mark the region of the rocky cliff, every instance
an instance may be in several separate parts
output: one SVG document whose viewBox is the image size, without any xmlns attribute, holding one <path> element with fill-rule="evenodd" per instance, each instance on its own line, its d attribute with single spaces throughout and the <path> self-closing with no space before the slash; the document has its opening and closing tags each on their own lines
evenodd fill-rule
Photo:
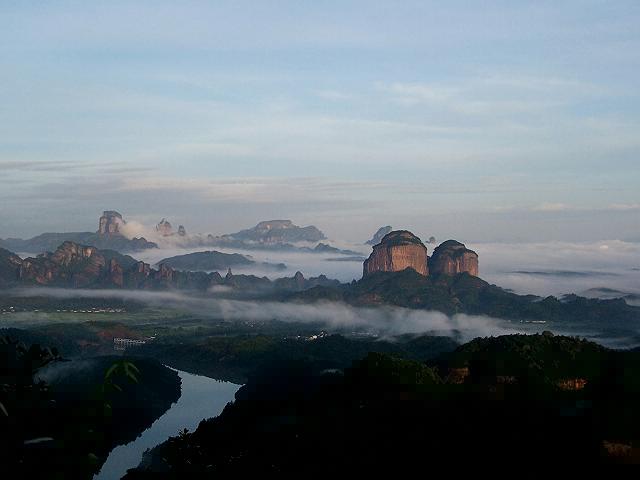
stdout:
<svg viewBox="0 0 640 480">
<path fill-rule="evenodd" d="M 105 235 L 120 234 L 119 225 L 126 223 L 123 219 L 122 215 L 116 211 L 104 211 L 102 215 L 99 220 L 99 226 L 98 235 Z"/>
<path fill-rule="evenodd" d="M 55 252 L 42 254 L 34 258 L 27 258 L 21 261 L 18 274 L 18 280 L 24 283 L 43 285 L 78 287 L 84 287 L 93 286 L 97 284 L 103 286 L 124 286 L 124 267 L 136 262 L 131 258 L 109 251 L 102 252 L 94 247 L 80 245 L 66 240 Z"/>
<path fill-rule="evenodd" d="M 371 239 L 364 243 L 367 245 L 376 245 L 381 242 L 382 238 L 393 230 L 391 226 L 383 226 L 385 227 L 380 227 L 376 232 Z"/>
<path fill-rule="evenodd" d="M 398 231 L 393 231 L 384 236 L 380 243 L 373 247 L 373 251 L 369 257 L 364 263 L 363 272 L 364 277 L 379 271 L 388 272 L 395 272 L 404 270 L 410 268 L 423 275 L 429 275 L 428 264 L 427 249 L 418 237 L 406 230 L 400 230 Z"/>
<path fill-rule="evenodd" d="M 170 222 L 163 218 L 156 226 L 156 230 L 160 235 L 165 236 L 171 236 L 173 233 L 173 228 Z"/>
<path fill-rule="evenodd" d="M 208 273 L 201 271 L 179 271 L 166 264 L 161 263 L 156 270 L 148 264 L 110 250 L 100 250 L 94 247 L 81 245 L 71 242 L 65 242 L 54 251 L 23 260 L 7 250 L 0 249 L 0 286 L 33 285 L 73 288 L 114 288 L 156 290 L 170 289 L 204 291 L 219 285 L 230 287 L 242 293 L 299 291 L 317 286 L 334 287 L 339 285 L 338 280 L 330 280 L 323 276 L 306 279 L 298 272 L 295 277 L 278 279 L 273 282 L 266 277 L 258 277 L 251 275 L 234 275 L 230 270 L 224 279 L 218 272 Z"/>
<path fill-rule="evenodd" d="M 429 260 L 429 269 L 432 274 L 439 274 L 454 275 L 465 272 L 475 276 L 479 275 L 478 255 L 473 251 L 466 248 L 465 245 L 454 240 L 449 240 L 439 245 L 434 251 L 432 256 Z"/>
</svg>

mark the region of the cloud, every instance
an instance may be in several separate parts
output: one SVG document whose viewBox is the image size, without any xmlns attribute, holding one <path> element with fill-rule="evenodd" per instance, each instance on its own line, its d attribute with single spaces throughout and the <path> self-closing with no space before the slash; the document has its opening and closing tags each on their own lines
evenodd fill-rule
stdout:
<svg viewBox="0 0 640 480">
<path fill-rule="evenodd" d="M 444 84 L 395 82 L 390 84 L 379 83 L 377 87 L 388 94 L 391 99 L 407 106 L 429 106 L 449 111 L 458 115 L 486 116 L 495 119 L 505 115 L 528 114 L 538 114 L 577 102 L 586 97 L 611 95 L 611 91 L 595 84 L 554 77 L 540 77 L 520 75 L 494 74 L 487 75 L 477 74 L 476 75 Z"/>
<path fill-rule="evenodd" d="M 0 169 L 3 173 L 12 172 L 39 172 L 54 173 L 62 171 L 68 172 L 70 171 L 85 170 L 88 168 L 93 168 L 95 165 L 88 165 L 85 163 L 77 161 L 41 161 L 19 160 L 0 161 Z"/>
<path fill-rule="evenodd" d="M 640 210 L 640 203 L 634 203 L 632 204 L 612 204 L 608 206 L 608 209 L 612 210 L 621 211 L 633 211 Z"/>
<path fill-rule="evenodd" d="M 460 90 L 455 88 L 424 84 L 418 84 L 394 83 L 388 86 L 380 85 L 380 88 L 387 91 L 396 97 L 399 102 L 409 105 L 424 103 L 440 104 L 444 104 L 454 99 L 460 94 Z"/>
<path fill-rule="evenodd" d="M 542 204 L 532 207 L 532 211 L 545 212 L 555 212 L 571 210 L 572 208 L 571 206 L 564 203 L 542 203 Z"/>
<path fill-rule="evenodd" d="M 480 274 L 482 278 L 503 288 L 511 289 L 520 294 L 552 295 L 559 296 L 572 293 L 581 294 L 591 289 L 608 288 L 632 294 L 640 294 L 640 271 L 633 268 L 640 268 L 640 244 L 615 240 L 593 242 L 557 242 L 497 243 L 467 243 L 468 247 L 478 252 L 480 260 Z"/>
<path fill-rule="evenodd" d="M 334 90 L 319 90 L 314 93 L 320 98 L 331 101 L 346 101 L 351 100 L 355 98 L 353 94 Z"/>
</svg>

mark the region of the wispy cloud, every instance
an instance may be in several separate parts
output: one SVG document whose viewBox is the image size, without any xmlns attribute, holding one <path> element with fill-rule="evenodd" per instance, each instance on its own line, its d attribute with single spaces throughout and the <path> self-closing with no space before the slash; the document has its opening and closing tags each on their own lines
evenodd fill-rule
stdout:
<svg viewBox="0 0 640 480">
<path fill-rule="evenodd" d="M 80 162 L 66 161 L 47 162 L 37 161 L 28 161 L 16 160 L 14 161 L 0 161 L 0 171 L 6 173 L 10 171 L 19 172 L 52 172 L 63 170 L 81 169 L 86 168 L 86 166 Z"/>
<path fill-rule="evenodd" d="M 333 90 L 319 90 L 314 93 L 320 98 L 331 101 L 346 101 L 354 99 L 354 94 L 350 93 Z"/>
<path fill-rule="evenodd" d="M 567 211 L 572 209 L 573 207 L 567 204 L 563 203 L 543 203 L 532 207 L 532 211 L 547 212 L 554 212 Z"/>
<path fill-rule="evenodd" d="M 640 210 L 640 203 L 634 203 L 630 204 L 612 204 L 607 207 L 611 210 L 624 211 L 636 211 Z"/>
<path fill-rule="evenodd" d="M 444 84 L 426 83 L 408 83 L 396 82 L 389 84 L 378 83 L 378 89 L 388 94 L 391 99 L 407 106 L 429 106 L 462 115 L 488 116 L 495 118 L 504 115 L 539 114 L 584 101 L 587 98 L 610 96 L 615 92 L 596 84 L 554 77 L 540 77 L 516 75 L 478 75 Z"/>
</svg>

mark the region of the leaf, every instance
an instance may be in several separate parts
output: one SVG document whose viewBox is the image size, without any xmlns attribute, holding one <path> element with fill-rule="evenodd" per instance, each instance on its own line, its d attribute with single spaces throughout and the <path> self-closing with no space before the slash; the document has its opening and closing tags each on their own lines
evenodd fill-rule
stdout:
<svg viewBox="0 0 640 480">
<path fill-rule="evenodd" d="M 0 412 L 1 412 L 7 417 L 9 416 L 8 412 L 2 403 L 1 401 L 0 403 Z"/>
<path fill-rule="evenodd" d="M 127 365 L 137 373 L 140 373 L 140 371 L 137 366 L 134 363 L 128 362 L 127 361 Z"/>
<path fill-rule="evenodd" d="M 105 374 L 105 379 L 109 379 L 113 374 L 119 367 L 119 365 L 120 364 L 116 363 L 109 368 Z"/>
</svg>

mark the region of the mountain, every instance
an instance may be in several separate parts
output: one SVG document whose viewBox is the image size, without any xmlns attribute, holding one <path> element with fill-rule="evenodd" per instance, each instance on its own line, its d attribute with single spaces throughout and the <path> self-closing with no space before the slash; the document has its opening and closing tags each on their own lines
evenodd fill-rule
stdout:
<svg viewBox="0 0 640 480">
<path fill-rule="evenodd" d="M 231 287 L 232 292 L 244 295 L 256 295 L 277 300 L 313 303 L 320 301 L 337 301 L 359 306 L 393 305 L 407 308 L 439 311 L 450 315 L 461 313 L 522 321 L 538 320 L 568 325 L 572 323 L 584 326 L 633 329 L 640 320 L 640 308 L 627 304 L 624 299 L 599 299 L 568 295 L 560 299 L 552 296 L 543 298 L 532 295 L 518 295 L 491 284 L 466 272 L 454 275 L 441 274 L 425 276 L 410 268 L 397 272 L 375 272 L 356 282 L 345 284 L 322 276 L 306 279 L 299 271 L 295 276 L 272 281 L 267 278 L 250 275 L 234 275 L 230 270 L 224 278 L 218 273 L 178 271 L 163 263 L 155 270 L 149 265 L 117 252 L 65 242 L 54 252 L 22 260 L 6 250 L 0 250 L 0 280 L 5 285 L 36 285 L 75 288 L 113 288 L 158 290 L 171 289 L 204 292 L 215 286 Z"/>
<path fill-rule="evenodd" d="M 415 271 L 423 275 L 428 275 L 427 256 L 427 249 L 418 237 L 406 230 L 400 230 L 391 232 L 385 235 L 379 243 L 374 246 L 373 251 L 363 265 L 363 276 L 367 276 L 379 271 L 390 272 L 396 272 L 411 268 Z"/>
<path fill-rule="evenodd" d="M 232 234 L 224 235 L 222 238 L 245 242 L 267 244 L 279 244 L 304 241 L 309 242 L 316 242 L 327 238 L 319 229 L 314 226 L 299 227 L 290 220 L 271 220 L 258 223 L 255 227 L 237 232 Z"/>
<path fill-rule="evenodd" d="M 216 251 L 206 251 L 202 252 L 198 252 L 166 258 L 158 262 L 158 265 L 163 264 L 177 270 L 200 271 L 227 270 L 229 267 L 258 265 L 259 264 L 243 255 L 235 253 L 229 254 Z M 286 269 L 286 265 L 282 263 L 278 264 L 264 262 L 259 265 L 259 267 L 276 270 L 282 270 Z"/>
<path fill-rule="evenodd" d="M 153 248 L 157 248 L 157 244 L 147 241 L 144 237 L 128 239 L 121 232 L 121 226 L 126 224 L 121 214 L 115 211 L 104 211 L 99 220 L 99 228 L 97 232 L 44 233 L 28 239 L 9 238 L 1 242 L 7 249 L 17 252 L 42 253 L 55 250 L 60 244 L 66 241 L 91 246 L 102 249 L 109 249 L 121 252 L 133 252 Z"/>
<path fill-rule="evenodd" d="M 152 358 L 175 368 L 217 379 L 243 384 L 267 365 L 276 364 L 283 361 L 308 364 L 318 371 L 326 369 L 341 369 L 351 366 L 352 362 L 362 358 L 372 351 L 391 354 L 398 357 L 422 361 L 435 359 L 441 355 L 455 350 L 460 345 L 450 337 L 442 336 L 396 337 L 386 340 L 375 338 L 352 338 L 336 334 L 304 337 L 259 334 L 253 333 L 245 335 L 209 335 L 199 331 L 197 338 L 176 342 L 171 340 L 150 342 L 136 349 L 134 354 Z"/>
<path fill-rule="evenodd" d="M 102 236 L 98 234 L 89 232 L 70 232 L 68 233 L 45 233 L 26 240 L 13 238 L 6 239 L 4 242 L 8 249 L 19 252 L 40 253 L 53 250 L 59 245 L 65 241 L 70 241 L 76 243 L 115 250 L 121 252 L 135 252 L 152 248 L 157 248 L 157 244 L 147 241 L 144 237 L 129 239 L 121 235 Z"/>
<path fill-rule="evenodd" d="M 477 470 L 494 475 L 496 464 L 541 466 L 546 469 L 592 465 L 640 462 L 640 451 L 635 447 L 640 433 L 640 412 L 635 407 L 640 397 L 640 353 L 611 351 L 588 341 L 545 333 L 537 335 L 515 335 L 475 340 L 434 361 L 420 362 L 398 358 L 374 349 L 345 369 L 322 372 L 309 363 L 289 360 L 267 364 L 238 391 L 234 402 L 226 407 L 220 416 L 201 422 L 196 431 L 175 437 L 146 453 L 140 466 L 124 476 L 126 480 L 176 478 L 187 475 L 206 478 L 210 475 L 296 474 L 313 464 L 314 474 L 327 475 L 372 476 L 386 471 L 399 475 L 430 467 L 449 469 L 461 462 L 478 466 Z"/>
<path fill-rule="evenodd" d="M 345 249 L 341 249 L 337 248 L 325 243 L 320 242 L 316 246 L 312 248 L 308 247 L 300 247 L 299 250 L 308 252 L 312 253 L 327 254 L 335 254 L 355 256 L 360 256 L 362 253 L 351 250 Z"/>
<path fill-rule="evenodd" d="M 380 227 L 376 232 L 371 239 L 364 243 L 367 245 L 372 245 L 370 246 L 376 245 L 381 242 L 382 238 L 393 230 L 391 226 L 383 226 L 385 227 Z"/>
<path fill-rule="evenodd" d="M 158 233 L 162 236 L 170 236 L 174 234 L 172 224 L 164 218 L 162 218 L 160 222 L 157 224 L 155 228 Z"/>
<path fill-rule="evenodd" d="M 227 234 L 220 236 L 214 236 L 210 234 L 206 237 L 198 238 L 194 237 L 189 245 L 194 247 L 201 246 L 212 246 L 223 248 L 242 250 L 263 250 L 285 252 L 298 252 L 327 254 L 325 253 L 354 256 L 361 256 L 360 252 L 335 247 L 319 241 L 326 239 L 325 235 L 315 226 L 298 227 L 289 220 L 272 220 L 261 222 L 253 228 L 242 230 L 232 234 Z M 317 243 L 314 247 L 294 245 L 298 242 Z"/>
<path fill-rule="evenodd" d="M 230 270 L 224 278 L 218 272 L 208 273 L 200 271 L 178 271 L 166 264 L 160 264 L 157 270 L 148 264 L 111 250 L 103 250 L 66 241 L 54 251 L 28 258 L 23 260 L 6 250 L 0 250 L 0 282 L 6 286 L 21 285 L 33 285 L 72 288 L 110 288 L 154 290 L 174 289 L 200 292 L 204 292 L 215 286 L 227 286 L 242 294 L 278 294 L 284 292 L 294 292 L 318 286 L 327 287 L 339 286 L 340 282 L 328 279 L 323 275 L 306 279 L 299 271 L 295 277 L 278 279 L 273 282 L 267 278 L 250 275 L 234 275 Z"/>
<path fill-rule="evenodd" d="M 640 320 L 640 308 L 629 305 L 622 299 L 592 299 L 571 295 L 566 296 L 561 299 L 551 296 L 544 298 L 532 295 L 516 295 L 466 272 L 454 275 L 441 274 L 426 276 L 408 268 L 398 272 L 376 272 L 366 276 L 359 281 L 334 287 L 317 287 L 293 295 L 294 300 L 309 302 L 327 300 L 343 302 L 359 306 L 392 305 L 416 309 L 436 310 L 451 315 L 458 313 L 489 316 L 511 320 L 537 320 L 567 323 L 573 322 L 583 325 L 621 325 L 633 329 Z"/>
<path fill-rule="evenodd" d="M 454 275 L 465 272 L 478 277 L 478 255 L 473 251 L 466 248 L 464 244 L 454 240 L 448 240 L 436 247 L 431 257 L 428 257 L 428 249 L 421 240 L 411 232 L 404 230 L 388 232 L 373 248 L 372 252 L 363 265 L 363 277 L 379 271 L 390 272 L 395 272 L 410 268 L 423 275 L 436 274 Z"/>
<path fill-rule="evenodd" d="M 436 247 L 428 262 L 429 270 L 432 274 L 442 274 L 453 275 L 466 272 L 474 276 L 479 276 L 478 256 L 477 253 L 466 248 L 464 244 L 454 240 L 448 240 Z"/>
<path fill-rule="evenodd" d="M 135 259 L 110 250 L 99 250 L 95 247 L 80 245 L 66 240 L 61 246 L 53 252 L 49 252 L 22 260 L 19 269 L 18 279 L 21 283 L 43 285 L 72 287 L 77 288 L 96 286 L 124 286 L 124 272 L 134 268 L 138 263 Z"/>
</svg>

